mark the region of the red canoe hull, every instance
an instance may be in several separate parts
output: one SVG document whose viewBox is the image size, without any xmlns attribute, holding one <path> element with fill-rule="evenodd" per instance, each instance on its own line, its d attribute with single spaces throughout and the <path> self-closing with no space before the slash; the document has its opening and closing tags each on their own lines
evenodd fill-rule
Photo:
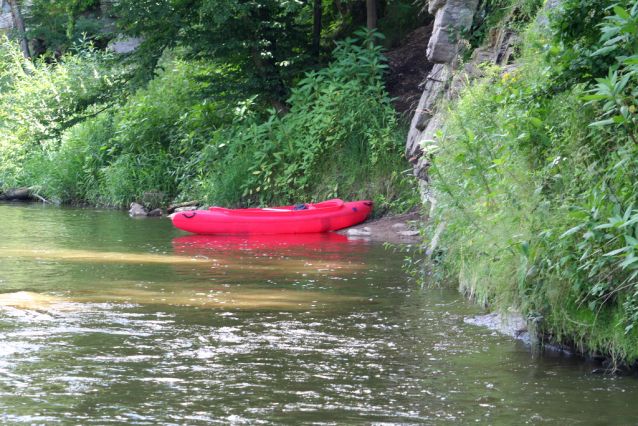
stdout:
<svg viewBox="0 0 638 426">
<path fill-rule="evenodd" d="M 318 204 L 308 204 L 308 209 L 302 210 L 293 210 L 294 206 L 259 209 L 227 209 L 211 207 L 209 211 L 200 210 L 177 213 L 172 219 L 174 226 L 182 230 L 198 234 L 294 234 L 328 232 L 355 225 L 367 219 L 373 209 L 373 203 L 368 201 L 344 202 L 340 200 L 329 200 Z"/>
</svg>

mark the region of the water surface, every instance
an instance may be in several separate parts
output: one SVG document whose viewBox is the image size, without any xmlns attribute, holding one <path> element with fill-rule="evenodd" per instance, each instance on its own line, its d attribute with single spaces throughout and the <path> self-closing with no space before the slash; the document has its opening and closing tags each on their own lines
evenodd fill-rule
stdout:
<svg viewBox="0 0 638 426">
<path fill-rule="evenodd" d="M 132 219 L 122 211 L 5 203 L 0 205 L 0 398 L 0 421 L 4 424 L 118 425 L 299 424 L 337 425 L 498 424 L 638 424 L 633 406 L 638 390 L 637 378 L 591 374 L 598 366 L 558 353 L 542 353 L 491 331 L 464 323 L 462 318 L 482 311 L 461 299 L 455 289 L 423 289 L 409 282 L 401 270 L 403 254 L 384 249 L 383 245 L 331 234 L 302 236 L 224 237 L 193 236 L 177 230 L 165 219 Z"/>
</svg>

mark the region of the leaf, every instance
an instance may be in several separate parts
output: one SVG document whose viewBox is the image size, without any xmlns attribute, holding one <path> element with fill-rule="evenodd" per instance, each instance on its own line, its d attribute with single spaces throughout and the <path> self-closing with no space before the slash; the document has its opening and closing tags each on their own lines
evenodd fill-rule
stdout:
<svg viewBox="0 0 638 426">
<path fill-rule="evenodd" d="M 473 133 L 468 129 L 466 133 L 467 133 L 468 139 L 471 144 L 475 139 L 475 137 Z"/>
<path fill-rule="evenodd" d="M 638 64 L 638 55 L 633 55 L 622 59 L 622 62 L 628 65 L 634 65 Z"/>
<path fill-rule="evenodd" d="M 621 219 L 625 222 L 627 222 L 629 218 L 630 217 L 633 210 L 633 204 L 626 209 L 626 210 L 623 216 L 623 219 Z"/>
<path fill-rule="evenodd" d="M 617 124 L 622 124 L 627 122 L 627 120 L 625 117 L 621 116 L 614 116 L 613 118 L 613 122 Z"/>
<path fill-rule="evenodd" d="M 638 246 L 638 240 L 635 238 L 627 234 L 624 236 L 627 244 L 634 247 Z"/>
<path fill-rule="evenodd" d="M 542 127 L 542 121 L 539 119 L 535 117 L 530 117 L 530 120 L 531 122 L 534 126 L 539 128 Z"/>
<path fill-rule="evenodd" d="M 530 138 L 530 134 L 525 132 L 523 133 L 517 137 L 517 140 L 526 140 Z"/>
<path fill-rule="evenodd" d="M 584 96 L 580 99 L 586 100 L 590 100 L 588 101 L 594 100 L 598 100 L 607 99 L 610 97 L 607 95 L 586 95 L 588 96 Z"/>
<path fill-rule="evenodd" d="M 528 257 L 529 255 L 530 249 L 530 245 L 528 241 L 522 241 L 517 247 L 517 249 L 522 257 Z"/>
<path fill-rule="evenodd" d="M 626 20 L 629 20 L 631 17 L 629 13 L 619 6 L 617 5 L 616 4 L 613 8 L 613 9 L 616 14 L 617 15 Z"/>
<path fill-rule="evenodd" d="M 616 50 L 617 46 L 615 45 L 611 46 L 606 46 L 598 50 L 591 54 L 592 57 L 595 56 L 601 55 Z"/>
<path fill-rule="evenodd" d="M 618 249 L 612 251 L 604 254 L 603 256 L 611 257 L 624 252 L 632 248 L 626 246 L 625 247 Z"/>
<path fill-rule="evenodd" d="M 623 268 L 623 269 L 633 264 L 638 262 L 638 258 L 631 256 L 629 256 L 629 257 L 619 264 L 619 267 Z"/>
<path fill-rule="evenodd" d="M 614 88 L 614 92 L 616 95 L 621 93 L 623 91 L 632 75 L 628 73 L 622 78 L 620 82 L 616 84 Z"/>
<path fill-rule="evenodd" d="M 561 235 L 559 238 L 564 238 L 577 232 L 585 226 L 582 224 L 572 228 Z"/>
<path fill-rule="evenodd" d="M 609 120 L 604 120 L 595 122 L 590 124 L 589 127 L 594 127 L 606 125 L 615 123 L 613 119 L 607 119 Z"/>
</svg>

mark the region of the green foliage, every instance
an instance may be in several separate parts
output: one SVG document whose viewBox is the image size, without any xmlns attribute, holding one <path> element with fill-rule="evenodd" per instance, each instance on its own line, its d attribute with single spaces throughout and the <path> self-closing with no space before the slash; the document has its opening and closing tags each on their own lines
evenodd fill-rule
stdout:
<svg viewBox="0 0 638 426">
<path fill-rule="evenodd" d="M 439 214 L 437 224 L 446 223 L 446 230 L 441 239 L 443 251 L 438 274 L 446 273 L 457 277 L 461 288 L 479 301 L 496 309 L 517 306 L 540 331 L 589 350 L 601 350 L 619 360 L 632 360 L 638 357 L 638 348 L 635 343 L 638 320 L 638 176 L 635 171 L 638 166 L 636 105 L 635 100 L 638 7 L 625 8 L 617 3 L 609 8 L 611 14 L 598 25 L 598 39 L 589 50 L 590 58 L 604 58 L 612 52 L 612 61 L 606 60 L 605 73 L 595 79 L 595 85 L 576 84 L 567 91 L 547 91 L 551 79 L 562 69 L 563 63 L 554 61 L 551 68 L 536 54 L 544 36 L 530 32 L 517 70 L 501 76 L 498 69 L 492 69 L 485 82 L 477 85 L 450 107 L 446 126 L 428 152 L 436 152 L 431 170 Z M 590 77 L 573 72 L 582 82 Z"/>
<path fill-rule="evenodd" d="M 100 32 L 104 27 L 103 22 L 98 16 L 100 4 L 98 0 L 35 0 L 28 4 L 24 19 L 27 27 L 27 37 L 35 40 L 36 49 L 35 54 L 47 57 L 63 54 L 75 45 L 83 42 L 83 40 L 89 39 L 96 41 L 109 38 Z"/>
<path fill-rule="evenodd" d="M 206 147 L 199 162 L 210 165 L 203 170 L 204 176 L 213 182 L 205 197 L 213 203 L 237 205 L 238 201 L 266 204 L 285 204 L 339 197 L 348 199 L 361 198 L 373 198 L 380 206 L 395 203 L 402 198 L 406 204 L 411 186 L 397 173 L 402 166 L 400 153 L 405 134 L 397 131 L 398 125 L 395 113 L 384 90 L 381 78 L 385 66 L 379 47 L 371 47 L 368 42 L 373 35 L 363 32 L 364 39 L 360 41 L 350 39 L 339 43 L 333 54 L 335 60 L 326 69 L 309 73 L 298 84 L 288 102 L 291 106 L 291 113 L 279 118 L 273 109 L 265 122 L 253 113 L 254 104 L 248 101 L 235 110 L 235 124 L 217 133 L 215 141 Z"/>
<path fill-rule="evenodd" d="M 486 0 L 479 3 L 479 11 L 474 17 L 471 28 L 467 29 L 467 36 L 470 42 L 473 47 L 478 47 L 485 43 L 491 32 L 500 27 L 503 27 L 517 32 L 525 28 L 536 16 L 539 10 L 544 4 L 544 0 L 525 0 L 521 1 L 509 0 Z"/>
<path fill-rule="evenodd" d="M 12 43 L 6 42 L 0 45 L 0 61 L 7 70 L 4 76 L 3 94 L 0 100 L 0 118 L 9 132 L 26 132 L 22 135 L 23 143 L 43 143 L 44 140 L 56 137 L 64 130 L 114 104 L 119 94 L 119 90 L 124 83 L 122 71 L 110 66 L 110 54 L 99 52 L 87 43 L 76 55 L 65 55 L 58 64 L 49 66 L 43 59 L 27 63 Z"/>
<path fill-rule="evenodd" d="M 187 199 L 202 199 L 212 204 L 235 207 L 259 203 L 291 203 L 336 197 L 372 199 L 382 207 L 398 210 L 410 208 L 412 185 L 398 173 L 406 167 L 400 155 L 405 134 L 400 131 L 381 78 L 385 65 L 378 47 L 366 48 L 368 39 L 361 41 L 349 40 L 338 44 L 333 63 L 326 69 L 308 74 L 293 91 L 290 114 L 280 117 L 272 111 L 265 118 L 254 97 L 237 103 L 217 102 L 203 95 L 208 84 L 200 75 L 221 71 L 216 63 L 166 58 L 163 72 L 144 89 L 140 89 L 117 107 L 101 111 L 94 106 L 84 111 L 75 111 L 68 107 L 112 77 L 100 60 L 104 55 L 91 50 L 87 54 L 70 57 L 53 66 L 38 61 L 30 73 L 25 73 L 19 51 L 11 48 L 6 67 L 12 73 L 0 102 L 6 106 L 1 117 L 11 123 L 0 137 L 0 181 L 13 186 L 39 186 L 38 192 L 51 200 L 84 202 L 122 206 L 137 201 L 153 207 Z"/>
<path fill-rule="evenodd" d="M 136 77 L 142 80 L 151 78 L 158 62 L 165 50 L 179 46 L 184 48 L 186 58 L 218 62 L 218 69 L 224 71 L 201 76 L 209 82 L 206 92 L 219 96 L 239 95 L 234 98 L 245 98 L 261 93 L 266 99 L 285 100 L 296 77 L 312 66 L 311 49 L 311 20 L 299 19 L 305 9 L 312 6 L 311 2 L 284 2 L 273 0 L 261 0 L 254 2 L 239 2 L 232 0 L 200 0 L 193 2 L 147 1 L 123 1 L 116 4 L 113 12 L 121 16 L 118 25 L 126 35 L 147 38 L 133 55 L 131 62 L 137 64 Z"/>
<path fill-rule="evenodd" d="M 417 2 L 412 2 L 399 0 L 389 1 L 382 9 L 381 17 L 379 20 L 379 29 L 387 38 L 382 45 L 389 47 L 395 42 L 400 40 L 416 28 L 426 25 L 432 21 L 433 17 L 427 13 L 420 12 L 424 5 Z M 362 26 L 365 23 L 361 22 Z"/>
<path fill-rule="evenodd" d="M 592 79 L 605 77 L 608 73 L 609 66 L 615 63 L 615 57 L 628 53 L 621 50 L 600 50 L 604 42 L 600 36 L 600 25 L 612 12 L 613 6 L 619 2 L 612 0 L 567 0 L 561 3 L 561 7 L 552 14 L 550 24 L 553 30 L 552 42 L 545 45 L 553 66 L 551 80 L 552 86 L 561 90 L 565 90 L 575 84 L 592 81 Z"/>
<path fill-rule="evenodd" d="M 351 38 L 343 42 L 339 42 L 333 54 L 334 62 L 328 67 L 318 72 L 310 72 L 298 84 L 288 101 L 291 106 L 292 113 L 280 118 L 274 113 L 267 122 L 249 127 L 243 137 L 243 141 L 255 147 L 251 172 L 244 185 L 246 195 L 272 189 L 286 201 L 302 194 L 313 193 L 316 176 L 330 168 L 336 158 L 355 162 L 366 162 L 365 168 L 372 169 L 383 155 L 389 151 L 398 152 L 397 140 L 391 135 L 397 124 L 389 99 L 383 89 L 382 72 L 388 66 L 383 63 L 379 47 L 357 46 Z M 344 168 L 353 164 L 344 164 Z"/>
</svg>

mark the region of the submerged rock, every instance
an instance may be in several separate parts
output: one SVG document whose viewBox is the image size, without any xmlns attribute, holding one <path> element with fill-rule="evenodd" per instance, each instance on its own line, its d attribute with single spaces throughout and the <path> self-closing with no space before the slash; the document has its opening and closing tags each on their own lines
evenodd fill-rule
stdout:
<svg viewBox="0 0 638 426">
<path fill-rule="evenodd" d="M 531 339 L 528 325 L 523 317 L 520 313 L 513 311 L 505 313 L 496 312 L 485 315 L 481 315 L 464 319 L 464 322 L 470 324 L 475 325 L 484 326 L 491 330 L 495 330 L 502 333 L 510 336 L 516 339 L 522 340 L 526 343 L 530 343 Z"/>
<path fill-rule="evenodd" d="M 148 212 L 148 210 L 143 206 L 139 204 L 135 203 L 131 203 L 131 204 L 129 212 L 130 216 L 147 216 Z"/>
<path fill-rule="evenodd" d="M 349 236 L 371 236 L 371 230 L 369 227 L 365 227 L 362 229 L 348 229 L 347 234 Z"/>
</svg>

